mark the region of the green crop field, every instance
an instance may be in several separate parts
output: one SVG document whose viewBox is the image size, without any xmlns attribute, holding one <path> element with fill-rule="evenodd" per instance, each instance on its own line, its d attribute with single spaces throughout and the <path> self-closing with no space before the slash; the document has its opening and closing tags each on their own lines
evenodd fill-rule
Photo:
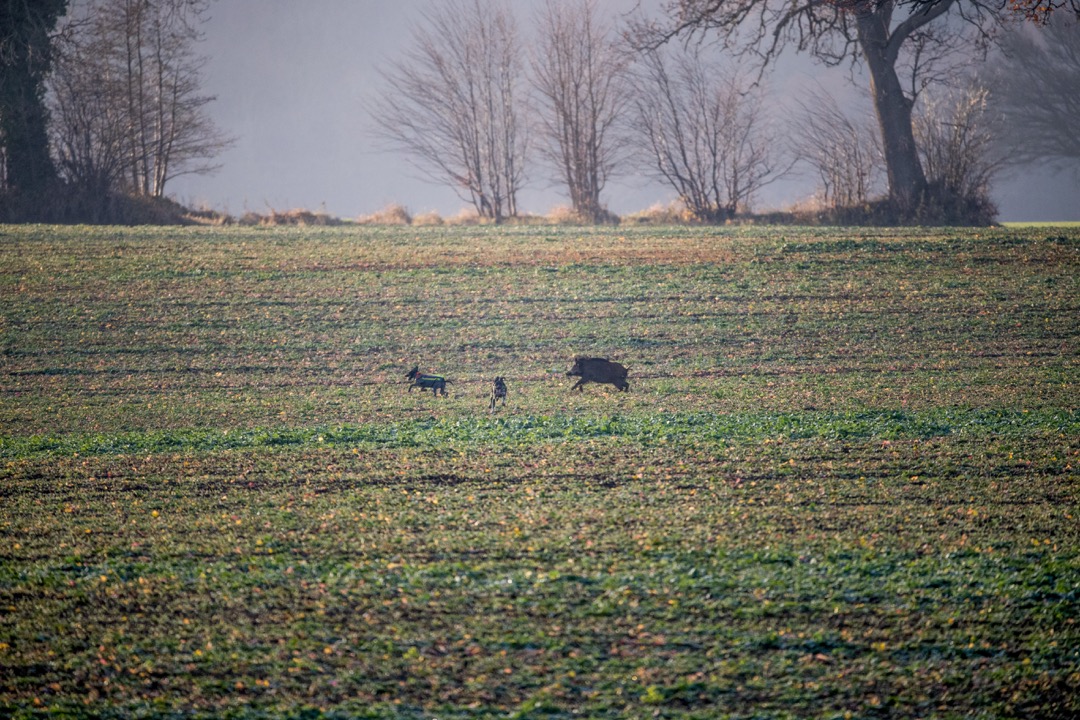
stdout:
<svg viewBox="0 0 1080 720">
<path fill-rule="evenodd" d="M 1080 716 L 1080 227 L 971 229 L 341 228 L 113 228 L 0 226 L 0 716 L 19 718 L 909 718 L 1062 718 Z M 593 383 L 572 394 L 566 371 L 577 354 L 611 357 L 630 368 L 628 393 Z M 405 374 L 414 364 L 450 379 L 448 398 L 408 389 Z M 497 374 L 509 383 L 508 403 L 489 411 L 488 388 Z"/>
</svg>

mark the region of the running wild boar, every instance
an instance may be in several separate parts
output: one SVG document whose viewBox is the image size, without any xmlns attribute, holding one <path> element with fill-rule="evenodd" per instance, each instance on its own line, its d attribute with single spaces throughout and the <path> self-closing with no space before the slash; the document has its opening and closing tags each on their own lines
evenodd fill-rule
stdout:
<svg viewBox="0 0 1080 720">
<path fill-rule="evenodd" d="M 621 391 L 626 391 L 629 387 L 627 380 L 628 371 L 623 365 L 603 358 L 577 357 L 572 368 L 565 374 L 569 376 L 576 376 L 580 378 L 571 390 L 577 389 L 581 390 L 583 385 L 590 382 L 611 384 L 615 386 Z"/>
</svg>

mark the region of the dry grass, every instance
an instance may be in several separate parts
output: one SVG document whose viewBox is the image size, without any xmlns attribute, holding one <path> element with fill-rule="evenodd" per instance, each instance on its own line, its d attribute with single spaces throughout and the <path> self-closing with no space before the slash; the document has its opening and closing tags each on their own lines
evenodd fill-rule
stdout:
<svg viewBox="0 0 1080 720">
<path fill-rule="evenodd" d="M 546 218 L 550 223 L 557 225 L 581 225 L 588 224 L 585 218 L 571 207 L 565 206 L 556 206 L 547 213 Z"/>
<path fill-rule="evenodd" d="M 356 222 L 361 225 L 376 225 L 405 226 L 413 224 L 413 217 L 405 206 L 397 203 L 392 203 L 377 211 L 368 215 L 364 215 L 357 218 Z"/>
<path fill-rule="evenodd" d="M 340 219 L 325 213 L 318 213 L 301 208 L 284 211 L 278 211 L 271 208 L 268 216 L 249 211 L 243 214 L 238 221 L 239 225 L 256 226 L 334 226 L 343 224 Z"/>
<path fill-rule="evenodd" d="M 686 208 L 682 202 L 675 200 L 665 204 L 657 203 L 644 210 L 632 213 L 624 217 L 624 222 L 637 225 L 693 225 L 700 224 Z"/>
<path fill-rule="evenodd" d="M 184 218 L 192 224 L 213 227 L 225 226 L 234 224 L 236 220 L 226 212 L 218 211 L 208 207 L 189 209 Z"/>
<path fill-rule="evenodd" d="M 618 225 L 622 221 L 619 216 L 605 209 L 602 210 L 602 216 L 595 219 L 585 215 L 570 206 L 557 206 L 549 210 L 546 215 L 538 219 L 538 224 L 572 226 Z"/>
<path fill-rule="evenodd" d="M 445 219 L 446 224 L 456 226 L 477 226 L 487 224 L 489 221 L 479 216 L 475 209 L 467 207 L 462 209 L 454 215 Z"/>
<path fill-rule="evenodd" d="M 436 211 L 424 212 L 413 217 L 412 222 L 412 226 L 425 227 L 443 226 L 445 222 L 441 215 Z"/>
</svg>

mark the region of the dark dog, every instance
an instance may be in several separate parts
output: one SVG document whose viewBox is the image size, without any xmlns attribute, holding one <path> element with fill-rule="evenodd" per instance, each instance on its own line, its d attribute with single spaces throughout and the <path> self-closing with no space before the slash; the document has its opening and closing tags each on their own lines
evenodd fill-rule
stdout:
<svg viewBox="0 0 1080 720">
<path fill-rule="evenodd" d="M 490 399 L 490 407 L 491 411 L 494 411 L 497 400 L 501 400 L 503 405 L 505 406 L 507 395 L 507 387 L 503 377 L 499 375 L 493 382 Z"/>
<path fill-rule="evenodd" d="M 413 382 L 409 387 L 409 391 L 416 387 L 420 388 L 422 392 L 426 389 L 431 389 L 434 396 L 440 393 L 444 396 L 447 396 L 446 386 L 450 381 L 439 375 L 421 374 L 417 364 L 405 377 Z"/>
</svg>

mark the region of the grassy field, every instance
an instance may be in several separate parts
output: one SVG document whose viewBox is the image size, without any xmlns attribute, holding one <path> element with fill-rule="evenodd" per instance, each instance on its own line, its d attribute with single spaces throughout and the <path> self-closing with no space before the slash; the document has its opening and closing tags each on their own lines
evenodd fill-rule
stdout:
<svg viewBox="0 0 1080 720">
<path fill-rule="evenodd" d="M 0 226 L 0 717 L 687 718 L 1077 717 L 1080 707 L 1080 228 L 928 229 L 607 229 L 525 228 L 139 229 Z M 608 356 L 630 367 L 630 392 L 593 384 L 573 395 L 565 373 L 576 353 Z M 407 390 L 404 374 L 415 364 L 451 379 L 449 398 Z M 487 387 L 497 374 L 507 378 L 510 402 L 490 413 Z"/>
<path fill-rule="evenodd" d="M 1080 221 L 1065 221 L 1055 222 L 1033 221 L 1020 221 L 1016 222 L 1007 222 L 1002 225 L 1007 228 L 1018 229 L 1047 228 L 1065 228 L 1072 229 L 1080 227 Z"/>
</svg>

